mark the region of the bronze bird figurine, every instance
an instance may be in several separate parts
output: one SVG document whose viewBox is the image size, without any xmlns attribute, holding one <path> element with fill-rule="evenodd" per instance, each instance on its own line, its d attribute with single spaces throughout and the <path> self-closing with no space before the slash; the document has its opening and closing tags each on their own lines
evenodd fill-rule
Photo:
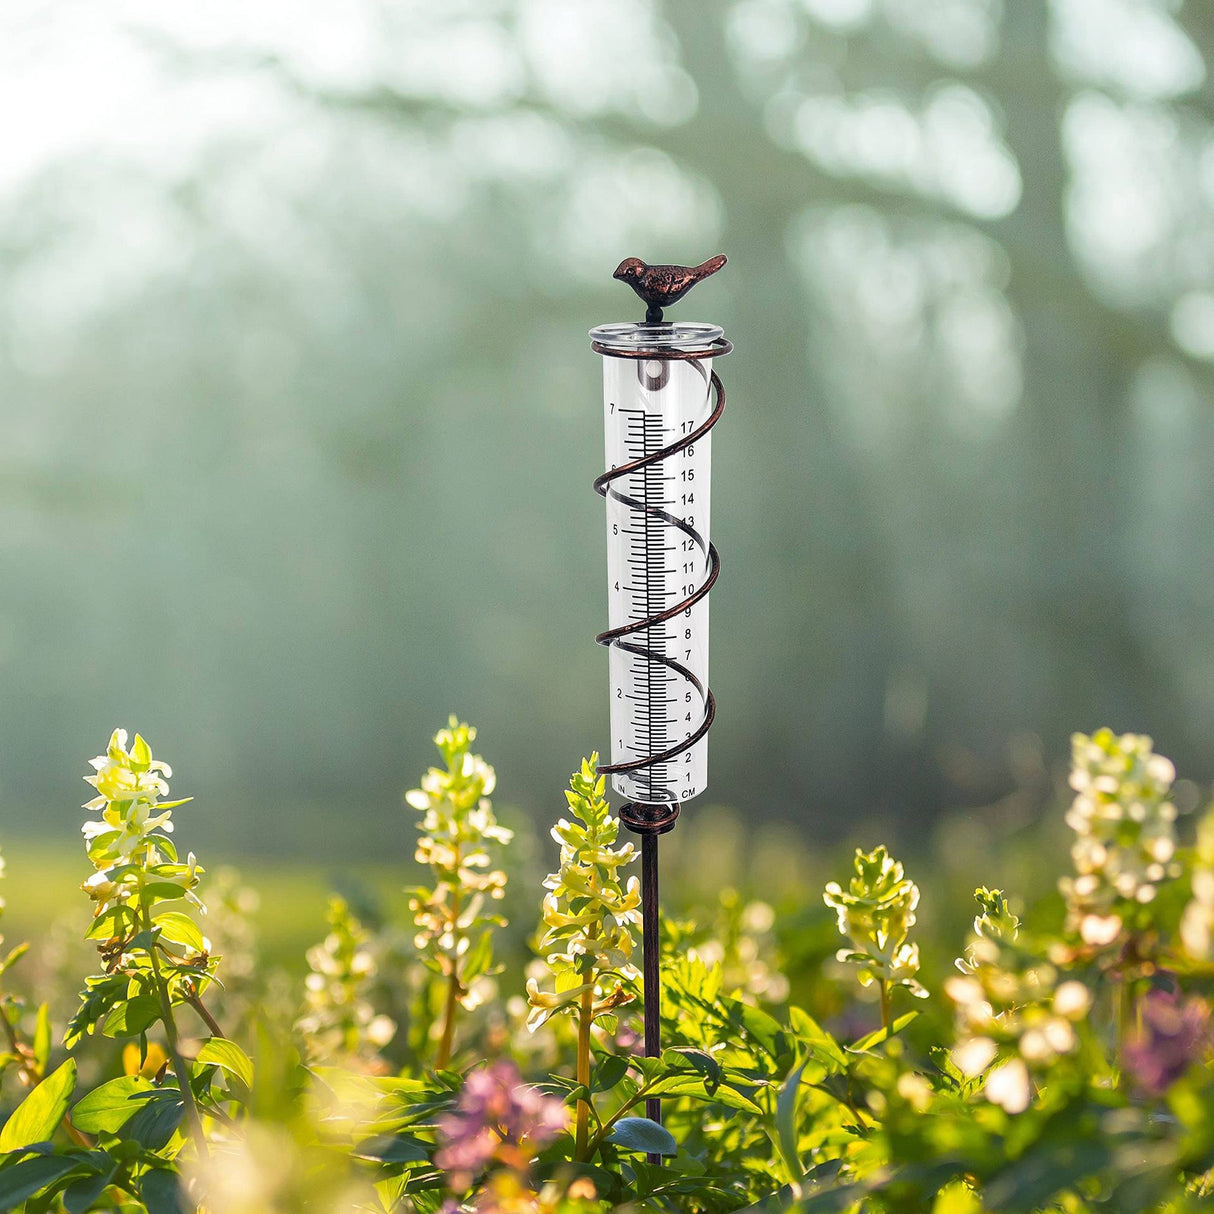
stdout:
<svg viewBox="0 0 1214 1214">
<path fill-rule="evenodd" d="M 638 258 L 630 257 L 622 261 L 612 277 L 627 283 L 647 305 L 646 323 L 662 323 L 664 308 L 670 306 L 684 296 L 694 285 L 721 269 L 728 261 L 724 255 L 716 255 L 695 268 L 677 265 L 648 265 Z"/>
</svg>

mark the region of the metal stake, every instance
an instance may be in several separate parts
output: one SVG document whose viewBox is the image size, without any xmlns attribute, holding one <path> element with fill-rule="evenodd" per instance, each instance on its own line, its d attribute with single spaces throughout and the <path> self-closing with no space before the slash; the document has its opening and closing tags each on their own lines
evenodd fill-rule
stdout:
<svg viewBox="0 0 1214 1214">
<path fill-rule="evenodd" d="M 674 656 L 648 648 L 649 630 L 686 613 L 709 594 L 719 574 L 720 559 L 715 547 L 696 532 L 690 519 L 682 520 L 649 503 L 623 493 L 616 482 L 661 463 L 703 439 L 721 418 L 726 396 L 719 376 L 699 364 L 729 353 L 733 346 L 720 332 L 705 344 L 684 348 L 664 338 L 662 309 L 683 297 L 692 286 L 725 266 L 725 256 L 719 255 L 695 267 L 668 265 L 648 266 L 637 258 L 624 259 L 613 277 L 628 283 L 647 305 L 646 323 L 655 329 L 643 345 L 626 347 L 593 339 L 591 348 L 604 356 L 637 360 L 637 376 L 650 391 L 660 388 L 669 380 L 671 362 L 694 363 L 715 398 L 715 405 L 704 422 L 661 447 L 608 469 L 594 481 L 595 492 L 627 505 L 645 519 L 656 518 L 699 543 L 707 559 L 704 581 L 678 602 L 598 634 L 596 642 L 640 656 L 685 678 L 703 697 L 703 716 L 686 737 L 672 746 L 658 746 L 650 729 L 650 752 L 632 760 L 598 764 L 600 774 L 640 772 L 671 760 L 704 737 L 713 724 L 716 706 L 712 691 Z M 649 792 L 654 801 L 628 801 L 618 810 L 621 824 L 641 836 L 641 892 L 644 1004 L 644 1055 L 652 1059 L 661 1055 L 661 1001 L 658 837 L 674 827 L 681 809 L 673 791 L 657 789 L 651 777 Z M 661 1124 L 661 1098 L 649 1097 L 646 1103 L 647 1118 Z M 650 1164 L 662 1163 L 660 1154 L 647 1154 Z M 592 331 L 592 338 L 612 327 Z M 650 367 L 655 363 L 660 367 L 656 377 Z"/>
</svg>

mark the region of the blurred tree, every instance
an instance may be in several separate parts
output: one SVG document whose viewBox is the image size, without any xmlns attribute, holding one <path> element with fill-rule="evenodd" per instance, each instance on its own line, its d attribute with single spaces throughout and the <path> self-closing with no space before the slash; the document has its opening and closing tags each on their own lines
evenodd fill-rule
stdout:
<svg viewBox="0 0 1214 1214">
<path fill-rule="evenodd" d="M 722 580 L 714 596 L 713 676 L 723 711 L 712 744 L 712 796 L 836 829 L 993 799 L 1010 785 L 1027 734 L 1058 756 L 1072 727 L 1148 728 L 1187 770 L 1210 775 L 1214 660 L 1203 609 L 1214 544 L 1205 522 L 1214 334 L 1214 136 L 1206 58 L 1214 31 L 1200 6 L 1149 0 L 746 0 L 722 6 L 625 0 L 607 10 L 546 0 L 446 4 L 223 7 L 203 19 L 123 0 L 81 29 L 37 2 L 13 20 L 11 88 L 31 115 L 29 137 L 0 159 L 0 384 L 8 437 L 0 458 L 0 667 L 5 683 L 0 793 L 9 804 L 70 804 L 69 758 L 118 714 L 175 752 L 205 801 L 232 806 L 217 835 L 253 845 L 288 814 L 302 847 L 324 832 L 335 804 L 365 840 L 397 825 L 396 794 L 449 709 L 476 719 L 509 799 L 549 804 L 572 755 L 589 749 L 605 724 L 605 665 L 589 638 L 602 621 L 600 516 L 587 487 L 601 450 L 594 362 L 579 334 L 635 308 L 608 276 L 621 255 L 691 261 L 724 247 L 732 264 L 696 306 L 728 327 L 738 351 L 723 367 L 732 405 L 715 450 Z"/>
</svg>

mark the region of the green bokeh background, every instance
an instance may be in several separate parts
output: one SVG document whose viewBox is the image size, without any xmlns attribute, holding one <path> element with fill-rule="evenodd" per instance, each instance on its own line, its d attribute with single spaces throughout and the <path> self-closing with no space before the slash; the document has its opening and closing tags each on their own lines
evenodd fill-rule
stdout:
<svg viewBox="0 0 1214 1214">
<path fill-rule="evenodd" d="M 606 738 L 606 657 L 591 641 L 606 619 L 602 504 L 589 489 L 603 452 L 599 373 L 585 330 L 640 314 L 610 272 L 623 255 L 691 262 L 723 249 L 731 264 L 678 310 L 725 326 L 737 349 L 721 366 L 730 406 L 714 440 L 714 535 L 725 565 L 712 604 L 712 676 L 720 707 L 705 798 L 813 841 L 912 839 L 967 808 L 989 829 L 1014 829 L 1050 799 L 1072 729 L 1142 729 L 1195 781 L 1214 774 L 1214 654 L 1209 625 L 1214 358 L 1214 18 L 1194 0 L 741 0 L 737 3 L 379 2 L 61 5 L 27 0 L 2 17 L 0 100 L 13 128 L 0 157 L 0 835 L 74 838 L 85 790 L 79 778 L 116 723 L 144 732 L 197 802 L 178 815 L 193 847 L 222 856 L 407 861 L 414 826 L 399 797 L 431 760 L 430 736 L 452 710 L 477 723 L 504 803 L 543 822 L 560 810 L 567 772 Z"/>
</svg>

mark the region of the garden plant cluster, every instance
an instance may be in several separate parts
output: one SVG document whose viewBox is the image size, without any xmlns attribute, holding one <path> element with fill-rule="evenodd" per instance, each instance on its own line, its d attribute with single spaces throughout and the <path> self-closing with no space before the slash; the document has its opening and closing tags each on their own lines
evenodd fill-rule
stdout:
<svg viewBox="0 0 1214 1214">
<path fill-rule="evenodd" d="M 476 731 L 454 719 L 435 738 L 441 760 L 406 797 L 418 818 L 417 860 L 427 877 L 409 893 L 409 924 L 376 921 L 342 896 L 330 899 L 328 936 L 310 952 L 303 991 L 257 973 L 247 894 L 232 879 L 211 880 L 193 853 L 177 848 L 169 766 L 119 729 L 93 765 L 83 834 L 89 867 L 79 919 L 97 956 L 68 1017 L 44 981 L 21 985 L 35 958 L 20 944 L 0 954 L 0 1011 L 7 1118 L 0 1130 L 0 1210 L 284 1213 L 297 1210 L 583 1214 L 620 1211 L 1124 1212 L 1205 1210 L 1214 1204 L 1214 1073 L 1210 1066 L 1209 996 L 1214 987 L 1214 810 L 1183 840 L 1172 795 L 1175 770 L 1144 735 L 1075 734 L 1069 784 L 1070 863 L 1053 895 L 1022 906 L 1010 892 L 978 887 L 969 936 L 951 945 L 952 971 L 934 981 L 922 963 L 915 925 L 921 890 L 884 846 L 864 853 L 820 895 L 831 915 L 821 947 L 789 948 L 772 907 L 723 891 L 714 917 L 663 921 L 662 1056 L 640 1057 L 639 894 L 634 845 L 622 838 L 593 755 L 574 772 L 553 835 L 560 857 L 534 897 L 535 921 L 509 924 L 503 908 L 527 905 L 514 835 L 494 815 L 495 771 L 473 749 Z M 502 965 L 512 930 L 532 933 L 530 963 Z M 662 1125 L 643 1115 L 652 1098 L 661 1100 Z"/>
</svg>

